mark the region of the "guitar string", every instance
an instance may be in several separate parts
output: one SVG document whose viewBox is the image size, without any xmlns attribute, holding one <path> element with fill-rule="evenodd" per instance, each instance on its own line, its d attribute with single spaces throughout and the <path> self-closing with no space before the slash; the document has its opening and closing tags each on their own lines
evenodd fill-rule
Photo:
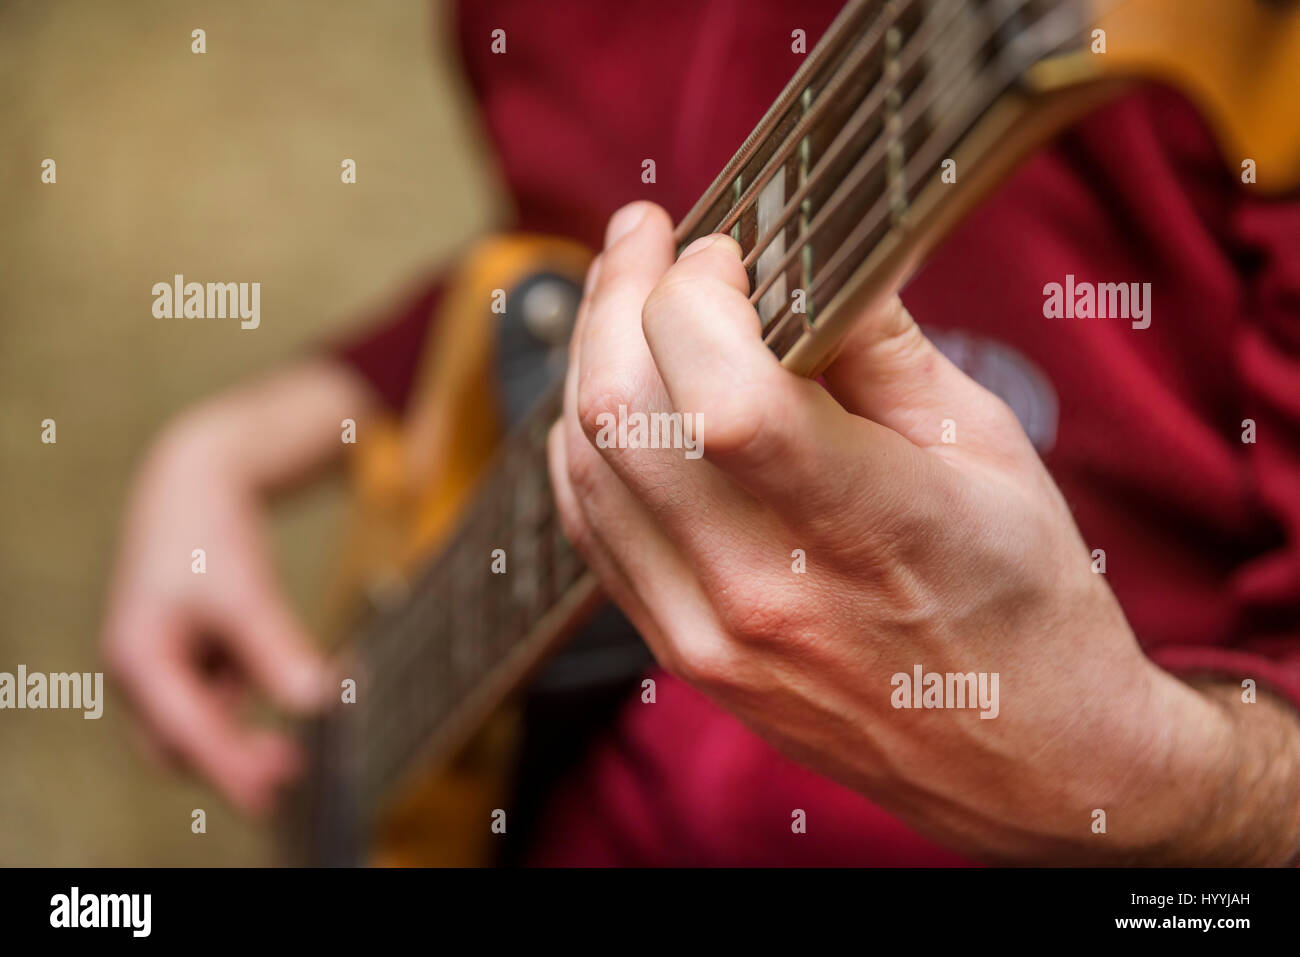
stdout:
<svg viewBox="0 0 1300 957">
<path fill-rule="evenodd" d="M 793 263 L 810 241 L 839 210 L 840 206 L 867 176 L 878 171 L 881 151 L 886 150 L 891 142 L 901 140 L 913 131 L 916 121 L 923 118 L 929 109 L 947 93 L 950 87 L 961 80 L 979 60 L 970 58 L 955 70 L 946 64 L 941 68 L 928 70 L 922 86 L 929 88 L 940 82 L 948 84 L 942 89 L 934 91 L 924 102 L 917 102 L 915 90 L 901 109 L 908 117 L 903 129 L 892 133 L 886 129 L 874 138 L 853 168 L 819 210 L 812 223 L 800 233 L 797 242 L 771 271 L 765 280 L 757 284 L 750 297 L 751 304 L 756 304 L 772 285 Z M 1017 15 L 1027 7 L 1029 0 L 1020 0 L 1014 4 L 1002 5 L 1003 16 L 995 21 L 983 20 L 984 28 L 967 47 L 967 51 L 974 50 L 975 54 L 1004 27 L 1010 18 Z M 785 207 L 775 226 L 757 240 L 745 259 L 746 268 L 761 254 L 784 229 L 797 204 L 792 201 Z M 816 177 L 819 186 L 829 175 L 831 165 L 820 160 L 810 180 Z M 852 133 L 857 134 L 874 116 L 863 120 Z M 801 191 L 801 199 L 812 189 L 806 185 Z M 1005 51 L 999 50 L 996 63 Z M 942 74 L 944 70 L 951 71 L 947 77 Z"/>
<path fill-rule="evenodd" d="M 841 210 L 842 205 L 868 176 L 878 172 L 892 144 L 907 139 L 936 103 L 940 102 L 965 75 L 960 71 L 947 76 L 935 69 L 929 70 L 897 114 L 899 128 L 891 130 L 887 128 L 868 144 L 848 173 L 841 176 L 834 192 L 819 208 L 811 222 L 799 232 L 797 241 L 769 271 L 765 278 L 757 281 L 749 302 L 756 305 L 772 286 L 803 253 L 804 248 Z M 764 234 L 758 237 L 742 261 L 747 270 L 787 228 L 789 221 L 802 206 L 805 199 L 830 179 L 841 150 L 832 155 L 828 150 Z M 863 104 L 837 138 L 846 146 L 854 142 L 862 131 L 880 116 L 878 99 L 874 97 Z M 978 50 L 991 34 L 987 34 L 970 43 L 967 35 L 968 49 Z M 963 64 L 962 70 L 969 70 L 973 63 Z M 945 80 L 947 84 L 936 90 L 936 85 Z"/>
<path fill-rule="evenodd" d="M 863 100 L 844 124 L 840 132 L 813 166 L 806 180 L 790 198 L 770 227 L 770 233 L 758 240 L 742 262 L 748 270 L 799 208 L 803 201 L 813 189 L 820 185 L 828 171 L 866 125 L 877 118 L 884 100 L 896 84 L 888 82 L 887 71 L 882 67 L 881 79 Z M 898 77 L 904 77 L 914 67 L 919 56 L 929 51 L 931 38 L 924 28 L 932 24 L 926 22 L 911 39 L 898 58 Z M 938 27 L 932 42 L 937 45 L 950 37 L 946 30 L 952 20 L 966 9 L 961 6 L 962 0 L 956 0 L 950 9 L 952 15 Z M 739 219 L 743 212 L 738 210 L 734 215 Z M 928 73 L 927 82 L 934 74 Z"/>
<path fill-rule="evenodd" d="M 1038 26 L 1058 16 L 1080 24 L 1093 21 L 1128 0 L 1062 0 L 1046 11 L 1034 25 L 1015 37 L 1004 49 L 997 51 L 1000 57 L 1013 43 L 1023 40 L 1025 34 L 1032 33 Z M 818 161 L 808 180 L 782 210 L 770 231 L 758 239 L 742 261 L 748 269 L 779 234 L 797 209 L 799 204 L 817 184 L 811 182 L 829 167 L 826 159 L 835 147 L 834 142 Z M 1014 4 L 1009 0 L 997 0 L 1001 16 L 998 23 L 981 37 L 977 45 L 981 46 L 1006 27 L 1006 22 L 1024 12 L 1035 0 L 1020 0 Z M 752 208 L 753 198 L 747 189 L 745 195 L 729 210 L 716 232 L 724 232 Z M 792 151 L 788 138 L 777 158 L 767 161 L 759 173 L 762 183 L 769 181 L 771 177 L 789 158 Z M 871 114 L 858 123 L 859 114 L 855 113 L 846 126 L 856 123 L 855 134 L 876 116 Z M 793 263 L 792 258 L 772 272 L 772 277 L 778 277 Z M 900 55 L 900 75 L 913 66 L 914 62 L 903 63 Z M 756 302 L 769 286 L 765 286 L 753 295 L 750 302 Z M 867 100 L 875 97 L 878 87 L 868 93 Z M 933 80 L 934 73 L 927 73 L 925 84 Z M 1050 48 L 1039 50 L 1038 57 L 1046 55 Z M 878 146 L 880 136 L 867 147 Z M 1090 16 L 1086 15 L 1090 10 L 1095 12 Z M 982 19 L 987 23 L 987 13 Z M 959 8 L 959 12 L 967 8 Z"/>
<path fill-rule="evenodd" d="M 842 53 L 842 45 L 860 36 L 864 21 L 878 14 L 885 0 L 849 0 L 832 22 L 821 40 L 813 49 L 751 132 L 676 228 L 674 237 L 679 245 L 689 236 L 695 233 L 703 219 L 733 187 L 735 177 L 753 157 L 757 149 L 769 142 L 775 130 L 787 115 L 810 81 L 824 66 Z"/>
<path fill-rule="evenodd" d="M 807 302 L 819 302 L 825 287 L 846 263 L 853 262 L 862 244 L 871 240 L 874 231 L 884 223 L 885 218 L 891 211 L 890 196 L 884 192 L 875 201 L 849 233 L 833 244 L 835 251 L 827 263 L 820 266 L 807 291 Z M 925 142 L 914 154 L 904 173 L 908 180 L 921 179 L 934 168 L 940 158 L 947 140 L 947 135 Z M 770 345 L 778 343 L 787 330 L 787 325 L 796 318 L 803 319 L 805 315 L 794 311 L 793 304 L 788 304 L 768 325 L 763 334 L 764 341 Z M 977 101 L 982 107 L 991 104 L 996 98 L 1001 85 L 995 82 L 980 84 Z M 960 130 L 954 127 L 944 132 L 952 132 L 954 139 L 959 138 Z M 785 353 L 776 349 L 779 358 Z"/>
<path fill-rule="evenodd" d="M 1103 0 L 1103 5 L 1109 7 L 1118 2 L 1124 2 L 1124 0 Z M 336 765 L 345 758 L 343 755 L 337 755 L 340 761 L 332 761 L 328 762 L 332 765 Z M 359 777 L 358 771 L 354 766 L 352 769 L 352 777 Z M 580 573 L 575 573 L 570 580 L 576 582 L 580 576 Z M 555 416 L 553 412 L 546 417 L 548 421 Z M 833 271 L 832 265 L 828 263 L 827 271 Z M 856 229 L 853 235 L 857 235 L 861 231 Z M 369 741 L 373 744 L 375 740 L 374 738 L 369 738 Z M 852 245 L 851 241 L 846 241 L 845 245 Z M 843 253 L 844 245 L 841 248 L 841 253 Z M 826 271 L 824 271 L 822 276 L 824 276 Z M 819 277 L 819 283 L 822 277 Z"/>
<path fill-rule="evenodd" d="M 850 56 L 850 59 L 846 63 L 841 65 L 841 70 L 844 70 L 846 66 L 857 61 Z M 832 84 L 828 86 L 827 90 L 829 91 L 836 88 L 837 81 L 832 81 Z M 879 90 L 883 85 L 886 78 L 882 78 L 882 82 L 876 86 Z M 942 5 L 939 5 L 932 9 L 941 9 Z M 840 78 L 841 79 L 847 74 L 842 74 Z M 908 0 L 909 6 L 910 7 L 911 0 Z M 791 140 L 792 143 L 796 141 Z"/>
<path fill-rule="evenodd" d="M 838 237 L 831 260 L 820 267 L 808 290 L 808 300 L 815 301 L 825 285 L 849 263 L 860 260 L 856 254 L 862 244 L 870 241 L 873 230 L 881 224 L 889 210 L 884 201 L 888 197 L 880 197 L 846 236 Z M 1026 49 L 1014 60 L 996 62 L 976 80 L 992 80 L 991 85 L 982 92 L 981 110 L 992 104 L 1005 84 L 1021 73 L 1041 57 L 1041 49 Z M 930 135 L 921 144 L 905 172 L 905 180 L 916 183 L 936 165 L 940 157 L 933 154 L 935 147 L 943 145 L 948 137 L 944 135 L 936 143 Z M 795 314 L 791 305 L 787 305 L 781 314 L 768 324 L 763 338 L 768 342 L 778 339 Z M 1044 18 L 1030 29 L 1049 29 L 1056 26 L 1061 28 L 1054 41 L 1067 42 L 1077 33 L 1068 17 L 1062 16 L 1063 23 L 1053 23 Z M 960 122 L 954 128 L 951 110 L 947 121 L 952 139 L 960 138 Z M 967 95 L 959 112 L 969 115 L 973 109 L 964 106 Z M 914 176 L 913 165 L 921 172 L 922 177 Z"/>
<path fill-rule="evenodd" d="M 782 108 L 775 113 L 776 105 L 763 118 L 706 194 L 679 225 L 677 237 L 679 245 L 684 244 L 687 238 L 698 235 L 703 215 L 713 208 L 728 190 L 734 190 L 734 182 L 760 149 L 769 143 L 772 134 L 798 105 L 799 96 L 806 90 L 810 90 L 818 72 L 825 66 L 836 66 L 833 57 L 822 57 L 813 71 L 802 67 L 790 81 L 778 102 Z M 858 33 L 852 35 L 852 44 L 859 45 L 883 27 L 883 15 L 891 10 L 887 0 L 871 0 L 877 4 L 875 20 Z M 737 201 L 727 208 L 725 216 L 729 221 L 733 215 L 746 211 L 753 204 L 751 196 L 749 202 Z M 925 0 L 929 16 L 942 0 Z M 832 41 L 832 32 L 839 26 L 838 17 L 822 42 Z M 766 160 L 758 175 L 767 175 L 771 162 Z M 819 109 L 822 99 L 820 94 L 812 109 Z M 842 43 L 846 36 L 834 36 L 833 42 Z M 810 55 L 810 59 L 818 56 L 821 44 Z M 902 13 L 911 11 L 910 0 L 909 5 Z M 1010 0 L 994 0 L 1000 4 Z"/>
<path fill-rule="evenodd" d="M 417 622 L 420 617 L 426 617 L 422 615 L 418 614 L 407 616 L 405 616 L 409 622 L 413 619 L 417 620 Z M 424 594 L 429 595 L 432 597 L 437 592 L 429 591 Z M 424 607 L 417 610 L 420 611 L 425 611 Z M 408 630 L 407 628 L 402 630 Z"/>
<path fill-rule="evenodd" d="M 988 36 L 993 35 L 990 32 L 982 41 L 979 45 L 980 47 L 985 42 L 987 42 Z M 389 761 L 382 761 L 383 765 L 393 765 L 394 762 L 389 759 Z M 393 674 L 393 670 L 390 668 L 385 668 L 385 671 L 389 672 L 390 675 Z M 412 722 L 412 724 L 428 724 L 428 722 Z M 399 676 L 402 675 L 407 674 L 407 672 L 403 670 L 402 672 L 398 672 Z M 1019 8 L 1023 8 L 1026 4 L 1022 3 L 1023 4 L 1019 4 Z M 407 745 L 407 748 L 402 748 L 403 752 L 409 749 L 409 745 Z M 420 642 L 420 644 L 429 644 L 429 642 Z M 408 726 L 407 725 L 408 729 L 414 729 Z M 374 739 L 370 739 L 370 741 L 374 742 Z M 406 618 L 406 615 L 403 615 L 403 618 Z M 381 740 L 386 740 L 381 737 L 380 741 Z M 932 99 L 937 99 L 936 97 Z M 440 562 L 436 564 L 441 564 Z M 402 737 L 407 737 L 406 735 Z M 810 230 L 810 232 L 814 230 Z M 434 715 L 429 715 L 432 716 Z"/>
<path fill-rule="evenodd" d="M 409 674 L 406 670 L 395 672 L 389 668 L 385 668 L 388 674 L 393 675 L 395 674 L 399 676 Z M 407 726 L 407 731 L 411 732 L 415 731 L 415 727 L 412 727 L 412 724 L 416 724 L 416 726 L 425 726 L 423 725 L 429 722 L 413 722 Z M 407 618 L 407 622 L 412 622 L 412 619 L 419 620 L 420 618 L 424 618 L 424 615 L 413 615 L 411 616 L 403 615 L 403 618 Z M 372 696 L 378 700 L 383 697 L 382 694 L 377 694 L 377 693 Z M 391 740 L 389 736 L 382 736 L 379 740 Z M 408 740 L 410 737 L 415 737 L 415 735 L 404 735 L 401 737 L 407 737 Z M 382 761 L 387 765 L 391 765 L 392 761 Z M 377 692 L 381 689 L 372 689 L 372 692 Z M 428 644 L 428 642 L 420 642 L 420 644 Z M 407 748 L 403 748 L 399 750 L 403 750 L 407 750 Z M 433 714 L 430 714 L 430 718 L 432 718 Z M 425 592 L 425 594 L 430 594 L 429 592 Z M 407 631 L 407 629 L 403 629 L 403 631 Z M 459 680 L 458 683 L 454 683 L 459 685 Z"/>
<path fill-rule="evenodd" d="M 513 485 L 509 477 L 521 473 L 538 475 L 536 462 L 526 461 L 524 457 L 535 457 L 537 442 L 529 441 L 526 429 L 523 436 L 511 435 L 503 444 L 498 459 L 488 471 L 488 479 L 467 515 L 466 522 L 448 545 L 443 557 L 426 570 L 415 590 L 445 598 L 445 591 L 439 586 L 456 556 L 463 555 L 467 540 L 479 540 L 474 531 L 483 527 L 483 516 L 487 514 L 496 530 L 504 526 L 499 514 L 515 511 L 513 505 L 493 508 L 503 503 L 505 496 L 501 493 Z M 377 668 L 383 672 L 369 690 L 370 700 L 382 702 L 394 693 L 394 686 L 410 680 L 416 672 L 410 645 L 428 646 L 449 644 L 430 639 L 416 643 L 405 641 L 415 632 L 437 622 L 427 613 L 427 600 L 404 610 L 402 620 L 384 629 L 391 640 L 374 649 Z M 382 741 L 385 752 L 374 756 L 377 764 L 390 769 L 400 764 L 400 756 L 416 747 L 429 725 L 435 725 L 455 707 L 453 700 L 450 705 L 427 709 L 413 720 L 402 721 L 388 708 L 384 713 L 392 720 L 372 729 L 371 740 Z M 499 646 L 493 639 L 493 647 L 476 649 L 475 671 L 489 673 L 512 648 L 514 643 L 504 642 Z M 467 676 L 459 672 L 446 677 L 453 693 L 449 696 L 427 695 L 426 700 L 456 699 Z M 542 480 L 536 490 L 536 502 L 544 513 L 548 505 L 549 485 Z M 556 403 L 543 400 L 536 412 L 549 424 L 559 410 L 546 408 Z M 450 672 L 463 664 L 445 647 Z M 517 624 L 510 615 L 494 617 L 494 623 Z M 384 652 L 404 642 L 407 646 L 407 654 Z M 526 608 L 513 609 L 513 618 L 524 616 L 530 611 Z M 575 572 L 562 585 L 566 590 L 579 576 Z M 490 637 L 488 628 L 483 628 L 484 636 Z M 445 627 L 434 634 L 445 633 Z M 396 696 L 405 699 L 399 690 Z"/>
<path fill-rule="evenodd" d="M 868 28 L 867 32 L 853 43 L 845 59 L 836 66 L 826 85 L 817 92 L 816 100 L 777 146 L 777 150 L 765 160 L 756 177 L 749 183 L 730 209 L 710 232 L 715 233 L 728 233 L 742 215 L 751 208 L 758 194 L 791 157 L 802 141 L 831 107 L 842 86 L 846 85 L 885 38 L 889 30 L 894 28 L 902 16 L 909 12 L 918 0 L 899 0 L 906 5 L 901 8 L 886 7 L 892 17 L 887 21 L 882 16 Z M 922 31 L 919 27 L 909 42 L 909 53 L 914 60 L 923 53 Z M 933 16 L 935 10 L 945 5 L 954 9 L 962 0 L 933 0 L 934 5 L 927 8 L 923 25 Z M 808 84 L 810 89 L 817 78 L 811 77 Z"/>
</svg>

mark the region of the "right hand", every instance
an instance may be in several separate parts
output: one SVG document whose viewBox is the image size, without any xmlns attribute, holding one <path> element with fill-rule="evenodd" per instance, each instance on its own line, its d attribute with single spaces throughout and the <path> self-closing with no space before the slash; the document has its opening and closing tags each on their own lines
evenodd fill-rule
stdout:
<svg viewBox="0 0 1300 957">
<path fill-rule="evenodd" d="M 111 587 L 102 641 L 107 665 L 129 697 L 145 740 L 155 754 L 178 759 L 211 781 L 239 810 L 262 814 L 273 805 L 277 790 L 295 774 L 300 764 L 299 752 L 285 735 L 247 723 L 241 714 L 255 688 L 282 708 L 299 714 L 320 707 L 329 691 L 324 663 L 279 588 L 269 558 L 261 492 L 229 456 L 228 428 L 213 415 L 200 413 L 179 420 L 155 444 L 134 483 Z M 205 551 L 206 573 L 194 572 L 194 550 Z"/>
</svg>

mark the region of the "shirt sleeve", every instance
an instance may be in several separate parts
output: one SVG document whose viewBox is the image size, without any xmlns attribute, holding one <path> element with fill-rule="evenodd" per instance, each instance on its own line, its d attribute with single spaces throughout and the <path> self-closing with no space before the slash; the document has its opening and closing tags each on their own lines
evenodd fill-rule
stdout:
<svg viewBox="0 0 1300 957">
<path fill-rule="evenodd" d="M 1268 544 L 1235 570 L 1228 584 L 1240 638 L 1231 647 L 1163 646 L 1149 651 L 1159 665 L 1181 676 L 1211 675 L 1233 680 L 1250 679 L 1300 707 L 1300 201 L 1270 202 L 1252 199 L 1241 204 L 1233 218 L 1233 238 L 1246 282 L 1243 320 L 1234 337 L 1232 355 L 1225 356 L 1226 374 L 1234 374 L 1239 384 L 1239 421 L 1251 490 Z M 1250 422 L 1254 425 L 1253 442 L 1248 440 Z"/>
</svg>

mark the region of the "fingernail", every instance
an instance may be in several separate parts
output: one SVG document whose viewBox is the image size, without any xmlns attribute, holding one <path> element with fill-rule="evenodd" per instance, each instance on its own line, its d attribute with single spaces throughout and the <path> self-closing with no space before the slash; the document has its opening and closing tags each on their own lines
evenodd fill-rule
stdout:
<svg viewBox="0 0 1300 957">
<path fill-rule="evenodd" d="M 732 241 L 728 234 L 721 233 L 711 233 L 698 238 L 681 252 L 681 256 L 677 256 L 677 261 L 684 260 L 686 256 L 693 256 L 720 241 Z M 733 252 L 740 255 L 740 249 L 735 242 L 729 242 L 733 248 Z"/>
<path fill-rule="evenodd" d="M 681 256 L 677 256 L 677 261 L 684 260 L 686 256 L 692 256 L 701 250 L 705 250 L 719 240 L 715 235 L 703 235 L 681 251 Z"/>
<path fill-rule="evenodd" d="M 607 248 L 635 229 L 646 215 L 646 208 L 645 204 L 638 202 L 623 207 L 616 212 L 609 222 L 606 233 L 605 244 Z"/>
</svg>

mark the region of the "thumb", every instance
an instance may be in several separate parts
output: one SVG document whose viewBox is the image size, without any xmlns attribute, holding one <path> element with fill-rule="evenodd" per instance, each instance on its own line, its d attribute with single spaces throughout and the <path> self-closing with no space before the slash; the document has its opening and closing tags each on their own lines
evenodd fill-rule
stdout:
<svg viewBox="0 0 1300 957">
<path fill-rule="evenodd" d="M 1000 457 L 1022 453 L 1028 442 L 1014 414 L 1003 401 L 962 372 L 928 340 L 900 300 L 895 295 L 874 314 L 857 323 L 823 377 L 830 391 L 847 411 L 890 428 L 918 446 Z"/>
<path fill-rule="evenodd" d="M 284 597 L 272 583 L 253 586 L 244 602 L 231 602 L 224 611 L 223 631 L 229 636 L 230 650 L 247 670 L 254 683 L 271 697 L 279 706 L 295 712 L 309 712 L 323 705 L 330 690 L 328 670 L 320 653 Z"/>
</svg>

